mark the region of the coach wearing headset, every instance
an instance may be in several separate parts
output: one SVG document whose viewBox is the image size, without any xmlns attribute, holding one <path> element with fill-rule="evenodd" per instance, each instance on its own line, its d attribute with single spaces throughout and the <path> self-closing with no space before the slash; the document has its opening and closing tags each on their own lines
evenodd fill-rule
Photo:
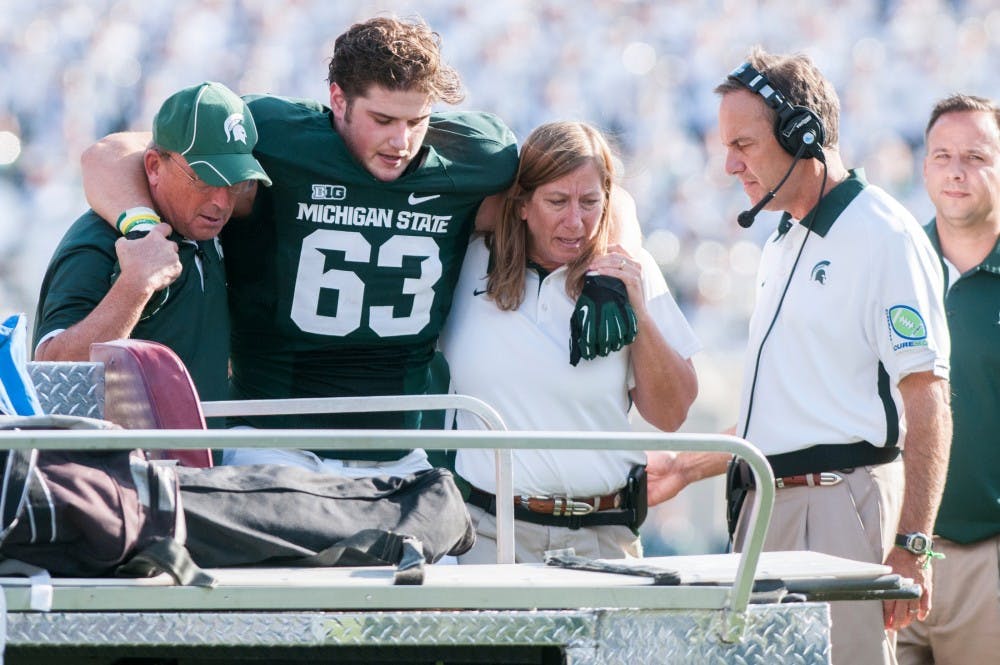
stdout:
<svg viewBox="0 0 1000 665">
<path fill-rule="evenodd" d="M 920 600 L 832 604 L 832 663 L 895 663 L 894 632 L 930 610 L 930 535 L 942 491 L 951 437 L 948 376 L 949 338 L 942 303 L 943 275 L 931 245 L 913 217 L 881 189 L 867 183 L 863 171 L 846 169 L 837 150 L 839 102 L 833 87 L 805 55 L 772 55 L 758 48 L 715 90 L 720 96 L 719 133 L 727 152 L 726 172 L 739 178 L 753 206 L 739 217 L 740 226 L 749 226 L 761 209 L 783 212 L 779 226 L 764 245 L 757 281 L 757 300 L 750 324 L 739 421 L 735 431 L 767 454 L 779 487 L 765 550 L 807 550 L 890 565 L 895 572 L 924 586 Z M 649 473 L 658 480 L 649 500 L 671 496 L 689 482 L 725 471 L 728 460 L 717 454 L 682 453 Z M 752 492 L 752 478 L 744 464 L 731 464 L 730 483 L 734 497 Z M 744 524 L 735 523 L 735 545 L 741 548 Z"/>
</svg>

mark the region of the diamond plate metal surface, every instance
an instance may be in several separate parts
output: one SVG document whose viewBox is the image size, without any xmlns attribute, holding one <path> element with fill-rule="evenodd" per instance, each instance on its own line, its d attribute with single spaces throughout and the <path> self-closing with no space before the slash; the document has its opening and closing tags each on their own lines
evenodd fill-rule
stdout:
<svg viewBox="0 0 1000 665">
<path fill-rule="evenodd" d="M 7 643 L 11 645 L 85 646 L 136 646 L 189 645 L 282 647 L 287 646 L 353 646 L 466 645 L 554 645 L 593 640 L 597 614 L 588 611 L 510 612 L 479 612 L 306 613 L 298 612 L 250 613 L 234 612 L 204 613 L 10 613 L 7 617 Z"/>
<path fill-rule="evenodd" d="M 688 610 L 672 612 L 668 620 L 655 611 L 630 611 L 604 612 L 598 632 L 600 644 L 593 661 L 582 658 L 574 659 L 572 664 L 635 665 L 670 663 L 674 665 L 702 665 L 709 663 L 744 665 L 799 664 L 820 665 L 830 663 L 829 626 L 829 606 L 820 602 L 782 605 L 751 605 L 748 609 L 747 626 L 743 641 L 728 644 L 718 639 L 724 628 L 721 612 Z"/>
<path fill-rule="evenodd" d="M 568 665 L 723 664 L 829 664 L 829 614 L 827 604 L 807 604 L 750 606 L 745 640 L 735 644 L 722 643 L 719 636 L 723 626 L 723 613 L 709 610 L 631 610 L 386 612 L 156 613 L 12 613 L 7 616 L 8 644 L 12 646 L 243 646 L 259 647 L 362 646 L 517 646 L 542 645 L 564 647 Z"/>
<path fill-rule="evenodd" d="M 504 645 L 539 645 L 564 644 L 593 639 L 596 618 L 592 612 L 578 611 L 488 611 L 470 612 L 455 612 L 374 613 L 350 615 L 331 615 L 320 623 L 324 642 L 342 645 L 424 645 L 428 644 L 448 646 L 493 644 Z"/>
<path fill-rule="evenodd" d="M 35 386 L 43 411 L 48 414 L 70 415 L 102 419 L 104 408 L 104 367 L 103 363 L 77 362 L 28 362 L 27 367 L 28 374 Z"/>
</svg>

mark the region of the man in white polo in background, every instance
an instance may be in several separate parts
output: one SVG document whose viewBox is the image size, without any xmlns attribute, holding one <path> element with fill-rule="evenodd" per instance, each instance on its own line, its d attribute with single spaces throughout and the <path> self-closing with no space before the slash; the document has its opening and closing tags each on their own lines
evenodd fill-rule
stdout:
<svg viewBox="0 0 1000 665">
<path fill-rule="evenodd" d="M 760 448 L 767 456 L 779 484 L 765 551 L 806 550 L 891 566 L 895 572 L 924 586 L 920 599 L 878 602 L 838 602 L 831 605 L 832 662 L 836 665 L 895 663 L 894 631 L 928 615 L 932 575 L 922 543 L 927 543 L 941 496 L 951 435 L 948 376 L 949 337 L 942 304 L 943 273 L 928 239 L 912 216 L 882 190 L 867 183 L 862 170 L 847 170 L 838 152 L 839 104 L 835 90 L 805 55 L 775 56 L 758 49 L 715 90 L 721 97 L 718 129 L 727 152 L 726 172 L 739 178 L 754 207 L 739 216 L 746 227 L 761 208 L 784 212 L 780 225 L 764 245 L 757 281 L 757 301 L 750 323 L 740 414 L 736 433 Z M 683 453 L 651 472 L 650 500 L 674 493 L 689 482 L 725 471 L 728 460 L 721 454 Z M 750 472 L 744 463 L 733 466 L 733 498 L 753 490 Z M 735 547 L 742 547 L 744 523 L 736 527 Z"/>
</svg>

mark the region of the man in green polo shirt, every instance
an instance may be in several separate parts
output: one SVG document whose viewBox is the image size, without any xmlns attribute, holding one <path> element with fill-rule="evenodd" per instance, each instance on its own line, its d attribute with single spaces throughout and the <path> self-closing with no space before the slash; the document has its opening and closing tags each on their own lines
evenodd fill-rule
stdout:
<svg viewBox="0 0 1000 665">
<path fill-rule="evenodd" d="M 224 266 L 216 238 L 232 214 L 237 196 L 253 189 L 258 180 L 269 186 L 271 182 L 251 152 L 258 141 L 256 128 L 247 105 L 226 87 L 217 83 L 205 83 L 184 89 L 168 98 L 154 118 L 153 141 L 143 155 L 145 174 L 156 211 L 132 211 L 132 220 L 159 217 L 166 223 L 146 226 L 147 233 L 129 233 L 125 239 L 91 209 L 73 223 L 57 248 L 42 283 L 35 325 L 35 359 L 47 361 L 85 361 L 92 343 L 131 337 L 157 341 L 173 349 L 185 364 L 203 400 L 226 399 L 230 331 Z"/>
<path fill-rule="evenodd" d="M 995 662 L 1000 652 L 1000 482 L 1000 350 L 1000 124 L 1000 108 L 991 100 L 967 95 L 955 95 L 938 102 L 931 114 L 926 132 L 925 185 L 935 208 L 935 219 L 925 228 L 947 271 L 946 312 L 952 339 L 951 378 L 954 435 L 944 494 L 935 524 L 934 549 L 947 557 L 934 564 L 933 610 L 925 623 L 913 623 L 898 635 L 899 664 Z"/>
</svg>

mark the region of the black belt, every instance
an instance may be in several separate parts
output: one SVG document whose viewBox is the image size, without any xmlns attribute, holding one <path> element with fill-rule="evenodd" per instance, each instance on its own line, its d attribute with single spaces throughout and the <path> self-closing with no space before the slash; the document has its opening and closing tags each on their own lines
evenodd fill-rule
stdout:
<svg viewBox="0 0 1000 665">
<path fill-rule="evenodd" d="M 894 461 L 900 455 L 900 449 L 896 447 L 877 447 L 865 441 L 851 444 L 826 444 L 814 446 L 801 450 L 766 457 L 771 466 L 779 488 L 784 486 L 807 485 L 823 486 L 837 484 L 836 481 L 808 483 L 795 481 L 800 478 L 819 477 L 823 472 L 848 471 L 858 467 L 878 465 Z M 743 460 L 735 460 L 736 469 L 732 479 L 733 488 L 746 490 L 754 488 L 754 477 L 748 463 Z"/>
<path fill-rule="evenodd" d="M 768 460 L 776 477 L 791 476 L 867 466 L 874 466 L 894 461 L 900 455 L 900 450 L 897 446 L 880 447 L 865 441 L 848 444 L 822 444 L 792 452 L 768 456 Z"/>
<path fill-rule="evenodd" d="M 607 501 L 594 502 L 592 498 L 586 505 L 593 511 L 586 514 L 559 514 L 538 512 L 538 506 L 551 504 L 554 508 L 568 501 L 573 501 L 583 504 L 588 500 L 566 499 L 551 497 L 546 500 L 540 497 L 532 497 L 520 502 L 515 496 L 514 519 L 541 525 L 563 527 L 575 530 L 584 527 L 616 525 L 631 527 L 637 520 L 637 512 L 629 506 L 627 495 L 619 503 L 623 506 L 619 508 L 603 508 Z M 472 486 L 467 501 L 492 515 L 496 516 L 496 496 Z M 596 502 L 599 509 L 593 510 Z M 534 511 L 527 506 L 536 507 Z"/>
<path fill-rule="evenodd" d="M 776 488 L 803 485 L 797 480 L 805 477 L 807 486 L 811 477 L 813 486 L 838 484 L 828 472 L 849 472 L 858 467 L 878 465 L 894 461 L 901 453 L 897 446 L 881 447 L 863 441 L 849 444 L 823 444 L 796 451 L 766 457 L 776 478 Z M 733 458 L 727 471 L 726 485 L 727 517 L 728 530 L 731 542 L 748 491 L 755 488 L 754 475 L 748 463 L 741 459 Z M 828 475 L 827 482 L 823 482 L 823 475 Z"/>
</svg>

